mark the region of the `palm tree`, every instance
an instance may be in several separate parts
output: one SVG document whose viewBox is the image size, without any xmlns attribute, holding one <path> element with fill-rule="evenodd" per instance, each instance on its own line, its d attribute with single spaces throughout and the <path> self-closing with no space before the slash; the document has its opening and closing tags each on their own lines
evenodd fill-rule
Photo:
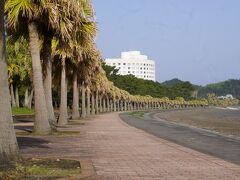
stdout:
<svg viewBox="0 0 240 180">
<path fill-rule="evenodd" d="M 41 63 L 40 59 L 39 40 L 39 36 L 36 24 L 34 22 L 30 22 L 28 26 L 29 34 L 29 38 L 30 50 L 32 58 L 33 78 L 34 88 L 35 112 L 35 116 L 34 127 L 35 133 L 44 134 L 46 134 L 50 132 L 50 126 L 48 120 L 48 113 L 47 109 L 46 104 L 45 94 L 43 86 L 43 80 Z"/>
<path fill-rule="evenodd" d="M 69 1 L 61 0 L 57 1 L 53 0 L 41 0 L 37 1 L 21 0 L 7 0 L 6 7 L 6 11 L 8 15 L 9 25 L 12 29 L 15 34 L 24 34 L 29 36 L 29 40 L 32 59 L 33 79 L 35 99 L 35 124 L 34 128 L 37 133 L 45 134 L 50 132 L 50 126 L 48 122 L 49 117 L 46 103 L 45 92 L 46 92 L 47 96 L 51 97 L 50 93 L 51 89 L 48 85 L 45 91 L 43 85 L 43 80 L 42 69 L 40 59 L 40 41 L 39 37 L 47 37 L 50 33 L 50 40 L 47 41 L 51 43 L 51 39 L 52 35 L 63 38 L 64 40 L 72 38 L 72 32 L 73 22 L 77 22 L 81 25 L 81 21 L 79 19 L 81 11 L 80 12 L 81 7 L 79 6 L 80 2 L 79 0 L 73 0 Z M 47 100 L 48 106 L 52 106 L 51 102 Z M 51 83 L 50 78 L 46 76 L 48 81 L 46 82 Z M 46 66 L 47 70 L 49 70 L 51 66 Z M 48 72 L 47 75 L 52 74 Z M 52 108 L 50 108 L 52 112 Z"/>
<path fill-rule="evenodd" d="M 72 72 L 74 73 L 73 76 L 73 101 L 72 112 L 73 110 L 72 115 L 72 119 L 78 119 L 80 117 L 79 108 L 79 91 L 78 80 L 77 76 L 78 76 L 76 71 Z"/>
<path fill-rule="evenodd" d="M 66 125 L 68 121 L 67 99 L 67 89 L 68 83 L 67 83 L 70 78 L 69 76 L 73 76 L 72 70 L 76 67 L 74 67 L 73 52 L 73 44 L 71 39 L 69 40 L 60 39 L 62 40 L 58 41 L 56 47 L 55 60 L 59 62 L 61 62 L 57 64 L 60 65 L 61 69 L 61 81 L 60 85 L 61 89 L 60 104 L 60 112 L 58 124 L 61 125 Z M 66 76 L 68 73 L 68 79 L 67 76 Z M 76 95 L 73 96 L 76 97 Z"/>
<path fill-rule="evenodd" d="M 62 46 L 65 46 L 63 55 L 61 55 L 62 57 L 69 56 L 70 61 L 72 62 L 72 66 L 70 68 L 71 73 L 72 71 L 73 81 L 73 113 L 72 117 L 74 118 L 78 118 L 79 116 L 79 97 L 77 89 L 78 89 L 78 82 L 86 82 L 84 83 L 88 82 L 84 80 L 81 81 L 81 69 L 81 65 L 84 65 L 83 61 L 87 61 L 89 60 L 89 56 L 91 56 L 94 50 L 92 47 L 94 46 L 93 41 L 93 39 L 96 33 L 96 26 L 95 28 L 96 23 L 92 20 L 93 15 L 93 11 L 91 5 L 90 6 L 90 1 L 80 0 L 81 3 L 75 6 L 79 6 L 80 14 L 78 14 L 79 18 L 79 20 L 74 22 L 73 27 L 74 32 L 72 35 L 71 39 L 67 41 L 63 39 L 61 42 L 63 43 Z M 64 121 L 63 125 L 64 124 L 68 121 L 62 119 L 65 118 L 66 120 L 66 116 L 61 116 L 62 113 L 64 112 L 63 109 L 66 109 L 66 104 L 64 107 L 60 109 L 60 117 L 59 122 Z M 89 76 L 88 74 L 92 74 L 90 69 L 86 74 L 86 69 L 82 76 Z M 65 98 L 61 98 L 61 102 L 68 100 Z M 84 91 L 86 87 L 83 87 L 83 95 L 85 95 Z M 63 51 L 63 49 L 60 49 L 60 51 Z M 84 107 L 82 110 L 84 111 Z M 66 114 L 66 110 L 65 113 L 63 114 Z M 59 53 L 62 54 L 62 52 Z"/>
<path fill-rule="evenodd" d="M 91 112 L 91 102 L 90 98 L 91 96 L 91 92 L 89 87 L 88 85 L 86 89 L 87 97 L 87 116 L 90 116 Z"/>
<path fill-rule="evenodd" d="M 66 125 L 68 120 L 67 102 L 67 88 L 66 71 L 66 61 L 65 56 L 62 60 L 61 73 L 61 93 L 60 108 L 60 112 L 58 124 L 61 125 Z"/>
<path fill-rule="evenodd" d="M 89 13 L 83 13 L 82 11 L 83 7 L 88 10 L 89 8 L 89 1 L 81 0 L 73 0 L 69 1 L 59 0 L 61 1 L 49 0 L 43 1 L 43 0 L 35 2 L 36 1 L 23 0 L 8 0 L 7 2 L 6 9 L 8 13 L 10 27 L 11 26 L 15 28 L 13 29 L 21 32 L 22 29 L 24 32 L 24 27 L 28 26 L 29 32 L 30 46 L 39 46 L 39 38 L 31 38 L 30 34 L 37 34 L 34 36 L 41 34 L 44 38 L 44 48 L 42 49 L 43 61 L 46 65 L 44 69 L 45 74 L 44 83 L 46 98 L 45 103 L 43 99 L 44 94 L 38 94 L 43 92 L 42 89 L 41 81 L 43 78 L 40 72 L 37 73 L 36 70 L 41 71 L 40 67 L 33 67 L 34 72 L 33 73 L 35 78 L 38 74 L 39 85 L 34 85 L 35 90 L 37 86 L 39 90 L 35 92 L 35 96 L 36 125 L 42 124 L 37 122 L 39 122 L 41 118 L 42 123 L 46 124 L 46 118 L 53 119 L 54 117 L 52 105 L 51 78 L 51 41 L 54 36 L 63 38 L 64 40 L 68 39 L 72 37 L 74 33 L 72 33 L 73 22 L 79 26 L 84 26 L 84 22 L 79 19 L 84 16 L 88 16 L 91 11 L 86 11 Z M 35 56 L 34 62 L 39 63 L 36 65 L 40 65 L 39 60 L 39 52 L 35 53 L 40 49 L 37 47 L 31 47 L 32 60 Z M 44 127 L 36 126 L 35 129 L 37 131 L 45 131 L 44 133 L 48 132 L 49 127 L 47 125 Z M 46 109 L 43 104 L 47 104 L 49 117 L 44 116 Z M 37 97 L 41 97 L 42 100 L 37 99 Z M 37 83 L 34 77 L 34 84 Z M 41 111 L 39 108 L 41 104 Z M 35 40 L 35 42 L 31 41 Z"/>
<path fill-rule="evenodd" d="M 6 4 L 6 10 L 8 15 L 9 25 L 16 29 L 24 27 L 28 29 L 29 41 L 30 50 L 32 59 L 33 79 L 34 88 L 35 110 L 35 114 L 34 129 L 36 133 L 42 134 L 46 134 L 50 132 L 50 126 L 48 122 L 48 113 L 47 109 L 46 104 L 45 94 L 43 86 L 43 81 L 42 68 L 40 58 L 40 49 L 39 28 L 42 24 L 40 22 L 40 18 L 43 18 L 44 8 L 45 10 L 44 2 L 40 1 L 39 3 L 35 3 L 31 1 L 20 1 L 8 0 Z"/>
<path fill-rule="evenodd" d="M 74 39 L 73 31 L 77 30 L 72 28 L 75 27 L 80 26 L 81 22 L 79 18 L 82 12 L 82 8 L 80 7 L 79 0 L 73 0 L 69 1 L 58 1 L 59 5 L 51 8 L 57 9 L 59 6 L 59 11 L 55 11 L 56 17 L 57 17 L 54 22 L 56 26 L 51 26 L 51 30 L 50 28 L 44 36 L 44 48 L 42 49 L 43 63 L 43 69 L 45 73 L 44 83 L 44 87 L 46 94 L 46 100 L 47 106 L 49 110 L 49 119 L 55 119 L 54 114 L 52 102 L 52 60 L 54 55 L 62 55 L 62 51 L 60 54 L 58 48 L 57 53 L 52 54 L 52 50 L 51 45 L 52 45 L 56 48 L 52 48 L 56 51 L 57 42 L 56 39 L 60 41 L 62 46 L 65 42 L 64 48 L 69 47 L 69 43 Z M 60 121 L 63 125 L 67 121 L 62 119 L 67 117 L 66 108 L 66 102 L 61 102 L 63 103 L 61 107 L 62 111 L 60 111 Z M 62 75 L 63 75 L 66 67 L 65 62 L 62 62 L 62 68 L 63 70 Z M 62 85 L 63 91 L 66 90 L 65 84 L 62 79 L 63 84 Z M 65 61 L 65 58 L 61 58 L 62 61 Z M 52 1 L 54 5 L 57 2 Z M 55 19 L 51 15 L 50 18 Z M 66 98 L 64 94 L 64 100 Z M 60 51 L 62 50 L 61 46 Z"/>
<path fill-rule="evenodd" d="M 91 109 L 91 115 L 95 115 L 95 95 L 94 91 L 92 91 L 91 98 L 91 106 L 92 104 Z"/>
<path fill-rule="evenodd" d="M 5 53 L 5 34 L 4 13 L 4 5 L 5 1 L 3 0 L 0 3 L 0 100 L 1 98 L 0 105 L 0 125 L 1 123 L 0 130 L 0 161 L 2 166 L 6 165 L 7 164 L 12 160 L 16 159 L 18 155 L 18 147 L 16 138 L 13 126 L 13 121 L 11 112 L 10 95 L 8 87 L 8 80 L 7 67 Z"/>
<path fill-rule="evenodd" d="M 44 77 L 43 81 L 45 96 L 46 100 L 46 104 L 48 111 L 48 117 L 51 123 L 55 121 L 55 117 L 54 112 L 52 98 L 52 62 L 53 58 L 52 51 L 54 45 L 51 44 L 54 42 L 56 42 L 51 38 L 53 38 L 51 35 L 49 36 L 44 36 L 44 40 L 43 43 L 44 45 L 41 51 L 41 56 L 43 64 L 43 77 Z"/>
<path fill-rule="evenodd" d="M 81 110 L 82 108 L 81 117 L 84 118 L 86 117 L 86 90 L 85 85 L 83 82 L 81 87 L 82 97 L 82 106 Z"/>
</svg>

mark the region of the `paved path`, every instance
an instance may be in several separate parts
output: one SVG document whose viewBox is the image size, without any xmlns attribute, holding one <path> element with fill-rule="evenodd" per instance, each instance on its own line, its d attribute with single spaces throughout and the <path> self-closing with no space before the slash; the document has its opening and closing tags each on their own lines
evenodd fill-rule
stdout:
<svg viewBox="0 0 240 180">
<path fill-rule="evenodd" d="M 75 129 L 81 131 L 80 136 L 65 138 L 67 137 L 41 137 L 33 139 L 33 142 L 38 140 L 35 145 L 24 144 L 25 141 L 22 138 L 21 151 L 26 157 L 58 156 L 84 160 L 89 160 L 92 164 L 96 172 L 93 176 L 86 178 L 90 180 L 121 179 L 125 180 L 138 179 L 169 179 L 173 180 L 182 179 L 217 179 L 239 179 L 240 175 L 240 166 L 198 152 L 150 135 L 142 131 L 129 126 L 120 120 L 118 113 L 112 113 L 97 116 L 87 121 L 85 125 L 81 126 L 75 126 Z"/>
</svg>

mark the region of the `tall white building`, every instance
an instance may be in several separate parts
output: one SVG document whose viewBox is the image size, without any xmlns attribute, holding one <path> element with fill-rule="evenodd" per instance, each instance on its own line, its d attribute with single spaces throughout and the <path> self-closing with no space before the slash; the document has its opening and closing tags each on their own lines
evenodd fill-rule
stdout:
<svg viewBox="0 0 240 180">
<path fill-rule="evenodd" d="M 112 59 L 108 58 L 105 61 L 107 65 L 116 67 L 116 69 L 119 69 L 119 74 L 122 75 L 126 75 L 131 74 L 138 78 L 155 81 L 155 63 L 153 60 L 149 60 L 147 56 L 145 55 L 141 55 L 140 51 L 131 51 L 127 52 L 122 52 L 121 54 L 121 58 Z"/>
</svg>

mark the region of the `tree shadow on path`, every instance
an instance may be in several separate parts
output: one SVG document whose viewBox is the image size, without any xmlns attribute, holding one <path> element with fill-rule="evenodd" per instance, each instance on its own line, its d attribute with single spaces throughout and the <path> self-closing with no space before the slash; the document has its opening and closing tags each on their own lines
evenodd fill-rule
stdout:
<svg viewBox="0 0 240 180">
<path fill-rule="evenodd" d="M 18 144 L 20 149 L 25 149 L 30 147 L 33 148 L 49 148 L 47 144 L 51 141 L 48 141 L 40 138 L 26 137 L 17 137 Z"/>
</svg>

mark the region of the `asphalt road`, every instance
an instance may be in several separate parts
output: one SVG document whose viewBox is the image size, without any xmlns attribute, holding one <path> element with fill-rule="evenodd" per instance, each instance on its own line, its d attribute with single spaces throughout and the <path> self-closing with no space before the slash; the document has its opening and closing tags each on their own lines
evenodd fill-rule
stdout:
<svg viewBox="0 0 240 180">
<path fill-rule="evenodd" d="M 207 154 L 217 157 L 236 164 L 240 165 L 240 138 L 234 138 L 222 135 L 205 130 L 197 128 L 191 127 L 169 122 L 161 119 L 157 117 L 158 111 L 153 112 L 146 112 L 143 117 L 138 117 L 132 116 L 127 113 L 119 114 L 122 120 L 130 125 L 143 130 L 147 132 L 160 138 L 168 140 L 178 144 L 198 151 Z"/>
</svg>

